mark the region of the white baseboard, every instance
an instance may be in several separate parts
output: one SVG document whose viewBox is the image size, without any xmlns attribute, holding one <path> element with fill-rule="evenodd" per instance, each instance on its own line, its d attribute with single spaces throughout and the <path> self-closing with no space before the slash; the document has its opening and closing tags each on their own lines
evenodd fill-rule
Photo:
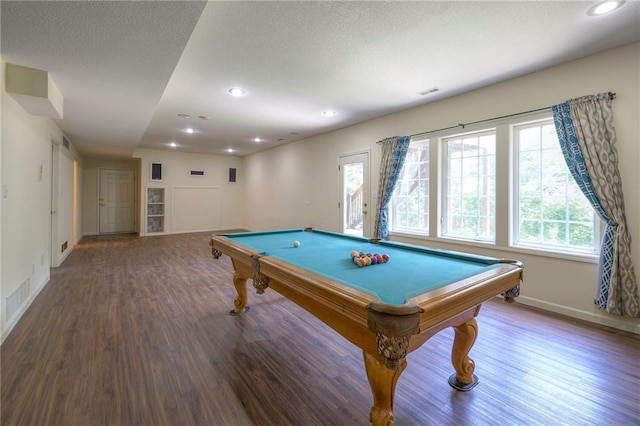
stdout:
<svg viewBox="0 0 640 426">
<path fill-rule="evenodd" d="M 640 319 L 635 319 L 625 318 L 614 316 L 602 311 L 596 311 L 592 312 L 580 310 L 524 296 L 520 296 L 515 300 L 521 304 L 534 307 L 575 318 L 589 322 L 614 328 L 636 334 L 640 334 Z"/>
<path fill-rule="evenodd" d="M 195 233 L 210 232 L 220 232 L 225 230 L 223 229 L 212 229 L 208 228 L 206 229 L 201 229 L 187 230 L 173 231 L 170 233 L 174 235 L 185 234 Z M 231 228 L 224 228 L 227 229 L 233 229 Z"/>
<path fill-rule="evenodd" d="M 42 283 L 32 292 L 24 303 L 23 303 L 9 320 L 6 325 L 5 331 L 4 329 L 0 338 L 0 344 L 2 344 L 6 338 L 10 333 L 32 303 L 35 298 L 49 281 L 50 279 L 50 275 L 47 275 Z"/>
</svg>

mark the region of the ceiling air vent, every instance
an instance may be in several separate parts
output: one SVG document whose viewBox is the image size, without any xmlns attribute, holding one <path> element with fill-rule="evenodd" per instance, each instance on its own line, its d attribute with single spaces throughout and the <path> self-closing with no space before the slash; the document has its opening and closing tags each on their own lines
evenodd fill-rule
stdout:
<svg viewBox="0 0 640 426">
<path fill-rule="evenodd" d="M 416 93 L 419 95 L 424 96 L 438 91 L 440 90 L 436 87 L 432 87 L 434 88 L 427 89 L 423 91 Z"/>
</svg>

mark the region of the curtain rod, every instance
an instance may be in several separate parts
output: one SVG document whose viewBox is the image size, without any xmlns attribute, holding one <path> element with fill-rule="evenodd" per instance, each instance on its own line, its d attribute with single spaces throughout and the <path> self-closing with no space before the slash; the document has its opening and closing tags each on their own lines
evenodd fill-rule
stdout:
<svg viewBox="0 0 640 426">
<path fill-rule="evenodd" d="M 547 106 L 549 107 L 540 108 L 497 117 L 466 123 L 460 123 L 456 125 L 443 128 L 439 129 L 422 132 L 410 135 L 412 137 L 434 133 L 438 132 L 462 127 L 463 129 L 467 126 L 475 124 L 507 118 L 541 111 L 548 110 L 552 108 L 552 106 Z M 608 92 L 610 99 L 615 99 L 616 93 L 612 92 Z"/>
</svg>

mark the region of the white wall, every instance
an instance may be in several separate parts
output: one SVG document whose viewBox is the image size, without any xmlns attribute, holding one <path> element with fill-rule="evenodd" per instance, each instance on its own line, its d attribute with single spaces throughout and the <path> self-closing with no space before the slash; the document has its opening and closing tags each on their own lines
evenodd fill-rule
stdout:
<svg viewBox="0 0 640 426">
<path fill-rule="evenodd" d="M 453 97 L 260 153 L 245 157 L 246 178 L 245 193 L 245 226 L 254 229 L 269 229 L 306 226 L 338 231 L 338 180 L 337 163 L 339 154 L 371 150 L 371 189 L 376 192 L 379 177 L 380 149 L 376 142 L 386 137 L 397 135 L 407 135 L 549 106 L 571 98 L 607 91 L 617 92 L 617 97 L 613 104 L 620 162 L 629 228 L 634 237 L 632 249 L 636 270 L 640 270 L 640 150 L 640 87 L 640 43 L 635 43 L 461 95 Z M 520 302 L 627 330 L 640 333 L 640 321 L 620 318 L 602 312 L 593 306 L 596 282 L 596 264 L 512 251 L 507 248 L 489 249 L 478 246 L 462 246 L 444 241 L 394 237 L 395 240 L 522 260 L 525 265 L 525 278 Z M 369 215 L 372 223 L 375 215 Z"/>
<path fill-rule="evenodd" d="M 146 209 L 145 202 L 145 191 L 147 187 L 159 187 L 165 189 L 165 233 L 189 232 L 241 228 L 242 222 L 244 179 L 242 158 L 231 155 L 207 155 L 168 151 L 138 149 L 133 156 L 141 159 L 141 189 L 140 198 L 142 205 L 140 212 L 141 235 L 147 235 L 145 220 Z M 152 162 L 162 164 L 162 182 L 150 181 L 150 166 Z M 197 211 L 199 219 L 205 218 L 206 226 L 199 222 L 186 229 L 184 225 L 190 222 L 188 215 Z M 228 168 L 237 168 L 237 183 L 228 183 Z M 177 202 L 186 198 L 193 204 L 190 210 Z M 195 177 L 190 175 L 191 170 L 205 171 L 203 177 Z M 206 199 L 198 200 L 197 196 L 192 196 L 186 193 L 200 194 L 204 197 L 215 196 L 213 200 Z"/>
<path fill-rule="evenodd" d="M 1 199 L 1 229 L 0 262 L 1 266 L 0 297 L 2 312 L 0 320 L 0 332 L 3 340 L 40 290 L 49 280 L 51 265 L 64 259 L 73 248 L 73 160 L 82 161 L 72 145 L 70 152 L 60 146 L 60 154 L 55 163 L 58 171 L 57 180 L 64 185 L 57 188 L 58 202 L 58 213 L 53 225 L 53 234 L 58 236 L 52 241 L 51 207 L 52 169 L 52 141 L 62 142 L 62 133 L 51 119 L 30 115 L 4 91 L 4 61 L 2 67 L 2 110 L 1 183 L 7 187 L 7 197 Z M 28 279 L 30 283 L 30 291 L 19 308 L 11 318 L 6 318 L 6 299 Z M 52 251 L 51 247 L 59 247 L 67 239 L 69 247 L 63 254 L 60 249 Z"/>
<path fill-rule="evenodd" d="M 338 196 L 338 154 L 355 152 L 357 148 L 363 148 L 364 141 L 353 138 L 343 138 L 326 135 L 326 136 L 288 145 L 245 158 L 245 172 L 246 176 L 244 222 L 249 229 L 275 229 L 311 226 L 322 229 L 337 230 L 338 224 L 337 208 Z M 329 145 L 323 145 L 329 140 Z"/>
</svg>

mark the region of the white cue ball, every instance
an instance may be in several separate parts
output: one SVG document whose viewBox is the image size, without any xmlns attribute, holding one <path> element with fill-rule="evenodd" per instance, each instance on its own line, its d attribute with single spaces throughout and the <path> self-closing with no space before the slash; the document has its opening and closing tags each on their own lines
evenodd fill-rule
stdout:
<svg viewBox="0 0 640 426">
<path fill-rule="evenodd" d="M 296 241 L 293 242 L 293 246 L 297 248 L 298 247 L 300 246 L 300 242 L 296 240 Z"/>
</svg>

